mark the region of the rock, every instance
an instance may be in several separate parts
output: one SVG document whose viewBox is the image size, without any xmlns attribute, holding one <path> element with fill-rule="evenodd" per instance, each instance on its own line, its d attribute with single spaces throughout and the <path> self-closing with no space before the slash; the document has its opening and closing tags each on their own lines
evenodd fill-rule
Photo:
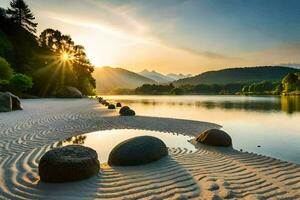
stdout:
<svg viewBox="0 0 300 200">
<path fill-rule="evenodd" d="M 157 138 L 150 136 L 138 136 L 140 137 L 135 137 L 122 142 L 115 147 L 113 149 L 110 153 L 108 161 L 108 165 L 124 166 L 128 166 L 139 165 L 149 163 L 160 159 L 168 155 L 168 150 L 164 142 Z"/>
<path fill-rule="evenodd" d="M 0 112 L 8 112 L 12 111 L 12 100 L 11 96 L 7 93 L 4 93 L 0 92 Z"/>
<path fill-rule="evenodd" d="M 45 153 L 42 157 L 39 164 L 39 171 L 40 179 L 45 182 L 66 182 L 80 180 L 85 179 L 91 177 L 95 175 L 99 172 L 100 166 L 97 153 L 93 149 L 86 147 L 78 145 L 70 145 L 60 148 L 56 148 Z"/>
<path fill-rule="evenodd" d="M 114 104 L 109 104 L 108 107 L 108 109 L 115 109 L 116 108 Z"/>
<path fill-rule="evenodd" d="M 120 115 L 123 116 L 135 116 L 135 111 L 131 110 L 128 106 L 125 106 L 121 108 L 119 112 Z"/>
<path fill-rule="evenodd" d="M 21 103 L 21 102 L 18 96 L 15 95 L 9 92 L 5 92 L 10 95 L 12 100 L 12 110 L 22 110 Z"/>
<path fill-rule="evenodd" d="M 102 103 L 103 99 L 102 97 L 98 97 L 99 104 L 100 103 Z"/>
<path fill-rule="evenodd" d="M 62 88 L 61 88 L 57 90 L 56 95 L 57 98 L 82 98 L 82 94 L 78 89 L 74 87 L 67 86 Z"/>
<path fill-rule="evenodd" d="M 0 92 L 0 112 L 9 112 L 15 110 L 22 110 L 20 98 L 16 96 L 9 92 L 5 92 L 5 93 Z"/>
<path fill-rule="evenodd" d="M 116 107 L 122 107 L 122 104 L 118 102 L 116 105 Z"/>
<path fill-rule="evenodd" d="M 232 146 L 232 140 L 230 136 L 225 132 L 221 130 L 217 129 L 211 129 L 203 132 L 196 138 L 196 141 L 207 145 L 218 146 Z"/>
</svg>

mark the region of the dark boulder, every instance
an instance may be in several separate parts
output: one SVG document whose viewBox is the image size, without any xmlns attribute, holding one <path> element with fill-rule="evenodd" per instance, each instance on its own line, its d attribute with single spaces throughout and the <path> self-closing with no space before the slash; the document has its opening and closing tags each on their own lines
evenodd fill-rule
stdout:
<svg viewBox="0 0 300 200">
<path fill-rule="evenodd" d="M 60 148 L 56 148 L 47 152 L 42 157 L 39 164 L 39 171 L 40 179 L 45 182 L 66 182 L 80 180 L 88 178 L 98 174 L 100 166 L 97 153 L 93 149 L 86 147 L 78 145 L 70 145 Z"/>
<path fill-rule="evenodd" d="M 78 89 L 74 87 L 67 86 L 62 88 L 61 88 L 56 91 L 56 97 L 59 98 L 82 98 L 82 94 Z"/>
<path fill-rule="evenodd" d="M 134 111 L 127 106 L 124 106 L 120 109 L 119 114 L 122 116 L 135 116 L 135 111 Z"/>
<path fill-rule="evenodd" d="M 168 150 L 164 142 L 157 138 L 150 136 L 138 136 L 140 137 L 135 137 L 122 142 L 115 147 L 110 153 L 108 163 L 109 165 L 124 166 L 128 166 L 139 165 L 149 163 L 160 159 L 168 155 Z"/>
<path fill-rule="evenodd" d="M 108 107 L 108 109 L 115 109 L 116 108 L 114 104 L 109 104 Z"/>
<path fill-rule="evenodd" d="M 201 143 L 204 144 L 214 146 L 232 146 L 232 140 L 230 136 L 225 132 L 221 130 L 217 129 L 212 129 L 202 132 L 196 139 L 196 141 Z"/>
<path fill-rule="evenodd" d="M 21 103 L 21 102 L 18 96 L 15 95 L 9 92 L 5 92 L 10 95 L 12 100 L 12 110 L 22 110 Z"/>
<path fill-rule="evenodd" d="M 116 105 L 116 107 L 122 107 L 122 104 L 118 102 Z"/>
<path fill-rule="evenodd" d="M 12 100 L 11 96 L 7 93 L 4 93 L 0 92 L 0 112 L 8 112 L 12 111 Z"/>
<path fill-rule="evenodd" d="M 5 93 L 0 92 L 0 112 L 9 112 L 15 110 L 22 110 L 20 98 L 16 96 L 9 92 L 5 92 Z"/>
</svg>

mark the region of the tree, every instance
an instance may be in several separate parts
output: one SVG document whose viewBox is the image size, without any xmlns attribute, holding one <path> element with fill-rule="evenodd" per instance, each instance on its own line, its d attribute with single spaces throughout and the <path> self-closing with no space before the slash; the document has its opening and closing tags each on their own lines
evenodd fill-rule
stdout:
<svg viewBox="0 0 300 200">
<path fill-rule="evenodd" d="M 26 75 L 22 74 L 15 74 L 10 81 L 10 85 L 12 92 L 13 90 L 16 94 L 20 94 L 25 91 L 31 88 L 32 88 L 33 84 L 32 82 L 32 78 Z"/>
<path fill-rule="evenodd" d="M 36 31 L 37 23 L 36 23 L 32 21 L 36 19 L 26 3 L 25 4 L 24 0 L 12 0 L 10 3 L 10 9 L 9 7 L 6 13 L 10 18 L 14 22 L 22 27 L 32 33 L 36 33 Z"/>
<path fill-rule="evenodd" d="M 13 74 L 13 71 L 11 67 L 10 66 L 10 65 L 4 58 L 0 57 L 0 80 L 10 80 Z"/>
<path fill-rule="evenodd" d="M 88 95 L 93 94 L 95 86 L 95 81 L 92 75 L 94 68 L 87 57 L 84 47 L 80 45 L 76 45 L 70 36 L 66 35 L 63 35 L 60 31 L 51 29 L 45 29 L 41 34 L 38 40 L 39 44 L 45 55 L 45 59 L 44 63 L 47 63 L 45 67 L 41 70 L 36 73 L 35 79 L 41 79 L 41 84 L 46 79 L 50 86 L 43 90 L 43 95 L 51 94 L 55 90 L 65 86 L 72 86 L 78 88 L 83 94 Z"/>
</svg>

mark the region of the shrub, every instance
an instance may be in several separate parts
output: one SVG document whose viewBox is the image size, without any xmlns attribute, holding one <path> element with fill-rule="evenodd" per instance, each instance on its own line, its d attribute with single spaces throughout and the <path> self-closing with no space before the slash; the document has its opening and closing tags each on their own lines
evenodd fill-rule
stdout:
<svg viewBox="0 0 300 200">
<path fill-rule="evenodd" d="M 26 75 L 22 74 L 14 74 L 10 81 L 10 86 L 13 91 L 17 93 L 21 93 L 31 88 L 32 88 L 33 84 L 32 82 L 32 78 Z"/>
<path fill-rule="evenodd" d="M 13 75 L 13 71 L 11 67 L 10 66 L 10 65 L 4 58 L 0 57 L 0 80 L 7 80 L 11 79 L 12 75 Z"/>
</svg>

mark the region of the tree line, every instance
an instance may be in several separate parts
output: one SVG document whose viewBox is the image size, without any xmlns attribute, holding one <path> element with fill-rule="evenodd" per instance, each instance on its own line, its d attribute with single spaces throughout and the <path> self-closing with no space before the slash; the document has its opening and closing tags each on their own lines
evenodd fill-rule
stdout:
<svg viewBox="0 0 300 200">
<path fill-rule="evenodd" d="M 36 35 L 37 25 L 34 15 L 24 0 L 12 0 L 8 9 L 0 8 L 0 91 L 10 91 L 22 95 L 30 95 L 42 97 L 54 96 L 57 90 L 65 86 L 70 86 L 78 88 L 84 95 L 90 95 L 94 94 L 95 85 L 95 81 L 92 75 L 94 67 L 87 57 L 84 47 L 75 43 L 70 36 L 62 33 L 58 30 L 51 29 L 49 28 L 41 32 L 39 36 Z"/>
<path fill-rule="evenodd" d="M 175 87 L 174 84 L 164 85 L 149 84 L 145 84 L 139 87 L 132 91 L 126 90 L 127 94 L 153 95 L 178 95 L 191 94 L 220 95 L 232 95 L 236 94 L 247 95 L 300 95 L 300 73 L 289 73 L 280 81 L 263 81 L 251 83 L 240 83 L 218 84 L 202 84 L 192 85 L 188 84 Z"/>
</svg>

